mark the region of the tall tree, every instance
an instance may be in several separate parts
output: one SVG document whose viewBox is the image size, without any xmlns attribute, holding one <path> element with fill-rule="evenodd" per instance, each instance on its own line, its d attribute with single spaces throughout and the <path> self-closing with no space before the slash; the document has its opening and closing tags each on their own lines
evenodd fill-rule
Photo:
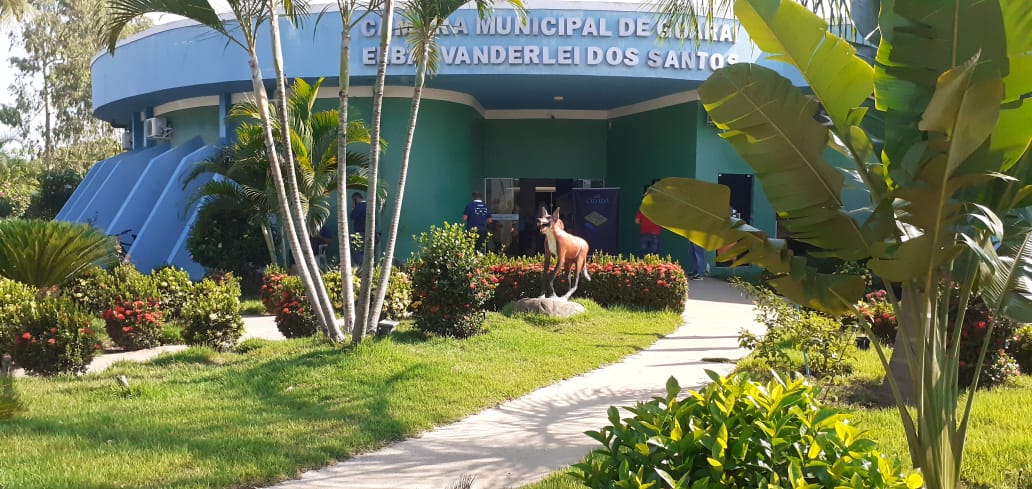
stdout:
<svg viewBox="0 0 1032 489">
<path fill-rule="evenodd" d="M 90 67 L 93 56 L 104 46 L 104 38 L 95 30 L 103 17 L 103 0 L 26 0 L 30 9 L 17 29 L 10 33 L 11 42 L 24 50 L 25 55 L 10 58 L 15 74 L 15 80 L 10 87 L 15 102 L 5 110 L 21 130 L 39 136 L 23 138 L 22 145 L 38 150 L 45 171 L 55 168 L 57 162 L 53 161 L 57 148 L 69 146 L 100 146 L 117 149 L 117 145 L 98 142 L 104 140 L 115 141 L 115 132 L 105 123 L 92 116 L 92 97 Z M 144 18 L 129 24 L 124 34 L 129 35 L 146 27 L 150 22 Z"/>
<path fill-rule="evenodd" d="M 396 187 L 385 246 L 385 252 L 382 264 L 385 270 L 390 267 L 393 260 L 411 153 L 415 133 L 422 94 L 426 77 L 435 75 L 438 67 L 439 51 L 438 39 L 442 32 L 447 32 L 448 17 L 455 13 L 462 5 L 467 4 L 467 0 L 409 0 L 402 6 L 401 15 L 407 24 L 407 43 L 416 66 L 416 75 L 414 81 L 414 88 L 398 183 Z M 371 305 L 367 330 L 373 329 L 379 320 L 387 290 L 390 274 L 382 273 Z M 492 14 L 493 0 L 474 0 L 479 18 L 484 19 Z M 508 0 L 508 4 L 512 6 L 521 19 L 525 19 L 526 10 L 521 0 Z"/>
<path fill-rule="evenodd" d="M 247 52 L 253 90 L 262 128 L 262 134 L 267 150 L 279 207 L 279 214 L 286 229 L 285 234 L 293 254 L 298 260 L 298 272 L 314 311 L 327 336 L 333 341 L 340 341 L 343 335 L 339 332 L 328 295 L 323 287 L 318 287 L 311 271 L 315 268 L 314 259 L 310 264 L 302 248 L 304 229 L 302 225 L 299 230 L 290 205 L 295 199 L 288 199 L 279 149 L 273 134 L 268 95 L 261 73 L 256 44 L 258 29 L 263 22 L 270 22 L 268 0 L 229 0 L 229 6 L 236 23 L 231 27 L 224 23 L 212 6 L 205 0 L 108 0 L 106 18 L 102 29 L 106 36 L 109 52 L 114 53 L 118 37 L 130 23 L 147 13 L 169 13 L 189 18 L 216 31 Z M 287 173 L 292 174 L 294 169 L 287 167 Z"/>
</svg>

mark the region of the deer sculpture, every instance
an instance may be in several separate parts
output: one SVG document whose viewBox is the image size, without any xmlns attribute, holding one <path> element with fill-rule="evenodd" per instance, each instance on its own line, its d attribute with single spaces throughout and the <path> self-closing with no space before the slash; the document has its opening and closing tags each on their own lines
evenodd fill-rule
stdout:
<svg viewBox="0 0 1032 489">
<path fill-rule="evenodd" d="M 566 232 L 560 216 L 558 207 L 552 214 L 548 214 L 544 209 L 537 221 L 539 230 L 546 237 L 546 244 L 544 254 L 544 264 L 542 276 L 542 297 L 557 297 L 554 287 L 554 280 L 561 270 L 565 271 L 571 284 L 570 288 L 562 297 L 565 301 L 576 291 L 581 276 L 590 282 L 591 278 L 585 267 L 589 246 L 585 240 Z M 550 273 L 550 262 L 553 255 L 556 259 L 556 266 Z M 570 276 L 571 269 L 576 266 L 576 277 Z"/>
</svg>

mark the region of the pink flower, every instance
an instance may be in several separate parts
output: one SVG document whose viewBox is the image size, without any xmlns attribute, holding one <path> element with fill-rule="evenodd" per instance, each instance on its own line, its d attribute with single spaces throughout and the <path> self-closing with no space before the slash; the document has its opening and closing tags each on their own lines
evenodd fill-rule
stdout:
<svg viewBox="0 0 1032 489">
<path fill-rule="evenodd" d="M 28 340 L 32 338 L 32 336 L 30 332 L 26 332 L 21 335 L 21 336 L 23 339 Z"/>
<path fill-rule="evenodd" d="M 49 344 L 52 345 L 56 343 L 56 340 L 53 338 L 51 338 L 47 340 L 48 345 Z"/>
</svg>

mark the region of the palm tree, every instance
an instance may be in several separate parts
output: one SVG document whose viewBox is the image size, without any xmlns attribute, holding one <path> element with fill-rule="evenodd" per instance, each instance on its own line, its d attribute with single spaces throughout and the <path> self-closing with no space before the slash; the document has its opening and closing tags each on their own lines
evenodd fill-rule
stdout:
<svg viewBox="0 0 1032 489">
<path fill-rule="evenodd" d="M 6 219 L 0 221 L 0 275 L 41 290 L 61 284 L 94 266 L 109 266 L 116 263 L 115 240 L 98 229 L 86 224 L 57 221 Z"/>
<path fill-rule="evenodd" d="M 880 36 L 875 67 L 858 57 L 850 45 L 827 31 L 827 24 L 797 4 L 775 0 L 738 0 L 734 10 L 759 48 L 799 70 L 814 94 L 810 98 L 773 70 L 745 63 L 718 70 L 698 88 L 700 100 L 723 136 L 752 168 L 790 237 L 813 246 L 821 256 L 865 261 L 872 272 L 902 290 L 886 287 L 899 323 L 897 344 L 911 387 L 899 383 L 881 346 L 874 342 L 900 415 L 914 466 L 920 468 L 928 489 L 953 489 L 958 486 L 971 407 L 995 322 L 989 324 L 965 407 L 960 408 L 958 383 L 959 341 L 965 310 L 948 319 L 951 304 L 967 304 L 972 295 L 980 293 L 993 314 L 1022 322 L 1032 322 L 1032 220 L 1027 183 L 1032 177 L 1032 102 L 1032 41 L 1025 28 L 1032 20 L 1032 5 L 1022 0 L 958 0 L 947 5 L 921 0 L 897 0 L 879 12 Z M 655 183 L 643 200 L 641 211 L 655 222 L 710 250 L 731 246 L 721 255 L 741 264 L 756 264 L 775 274 L 769 283 L 788 299 L 825 312 L 854 314 L 868 334 L 872 334 L 856 305 L 865 288 L 862 276 L 819 274 L 804 257 L 730 215 L 728 187 L 689 179 L 671 178 Z M 848 174 L 869 193 L 871 206 L 858 212 L 843 208 L 841 197 L 846 177 L 824 158 L 827 147 L 837 150 L 853 165 Z M 864 124 L 871 96 L 884 123 L 869 131 Z M 819 103 L 830 123 L 815 122 Z M 876 140 L 884 140 L 884 149 L 875 151 Z"/>
<path fill-rule="evenodd" d="M 373 88 L 373 104 L 371 118 L 370 171 L 369 186 L 376 189 L 379 184 L 380 146 L 380 137 L 385 80 L 388 52 L 393 30 L 394 0 L 384 0 L 380 35 L 379 56 L 377 63 L 377 73 Z M 373 272 L 375 261 L 374 253 L 375 248 L 377 196 L 374 192 L 368 196 L 365 229 L 367 230 L 364 242 L 364 258 L 361 273 L 361 286 L 356 314 L 355 326 L 352 332 L 353 341 L 360 341 L 364 336 L 369 322 Z"/>
<path fill-rule="evenodd" d="M 402 16 L 409 26 L 407 42 L 416 65 L 416 74 L 414 82 L 414 89 L 407 133 L 403 151 L 399 178 L 393 203 L 382 266 L 385 270 L 390 267 L 393 260 L 408 170 L 423 89 L 426 76 L 435 74 L 438 68 L 439 56 L 438 38 L 446 25 L 449 17 L 465 4 L 467 0 L 408 0 L 402 7 Z M 390 273 L 382 273 L 370 311 L 369 319 L 366 325 L 367 330 L 373 329 L 379 320 L 387 290 Z M 481 19 L 487 18 L 492 14 L 493 4 L 492 0 L 476 0 L 474 4 Z M 522 20 L 525 16 L 526 10 L 521 0 L 508 0 L 509 5 L 516 9 Z"/>
<path fill-rule="evenodd" d="M 309 246 L 307 255 L 302 251 L 307 241 L 301 237 L 303 226 L 299 226 L 300 206 L 296 193 L 289 200 L 284 180 L 280 157 L 272 130 L 269 108 L 269 98 L 262 78 L 256 44 L 258 27 L 265 21 L 278 28 L 277 20 L 269 17 L 276 9 L 270 6 L 270 0 L 230 0 L 228 4 L 237 23 L 232 32 L 206 0 L 110 0 L 108 4 L 108 17 L 102 29 L 108 39 L 108 51 L 113 54 L 120 34 L 132 21 L 148 13 L 170 13 L 191 19 L 214 30 L 247 52 L 253 90 L 262 128 L 262 133 L 270 163 L 280 214 L 286 230 L 285 236 L 295 257 L 300 257 L 298 272 L 318 319 L 328 337 L 333 341 L 338 341 L 343 337 L 337 326 L 331 302 L 320 280 L 315 280 L 312 271 L 317 269 Z M 288 168 L 287 174 L 293 179 L 293 170 Z M 293 158 L 288 146 L 287 155 Z M 292 10 L 287 15 L 299 13 Z M 273 43 L 278 46 L 278 36 Z M 274 58 L 279 50 L 274 49 Z M 289 144 L 289 138 L 284 144 Z"/>
<path fill-rule="evenodd" d="M 262 139 L 257 103 L 251 100 L 231 107 L 230 116 L 244 121 L 235 130 L 236 139 L 217 158 L 197 164 L 187 176 L 186 183 L 207 172 L 222 175 L 223 179 L 210 181 L 200 188 L 191 203 L 214 200 L 227 201 L 239 207 L 249 208 L 255 219 L 253 223 L 261 229 L 273 262 L 285 266 L 289 263 L 287 247 L 281 233 L 277 241 L 272 218 L 277 208 L 268 159 Z M 318 91 L 323 81 L 319 79 L 312 86 L 301 79 L 295 79 L 288 97 L 290 136 L 297 164 L 295 168 L 304 214 L 306 237 L 315 236 L 324 225 L 331 212 L 332 194 L 338 190 L 337 129 L 337 110 L 313 111 Z M 346 151 L 345 188 L 366 190 L 367 155 L 360 152 Z M 346 132 L 352 142 L 368 144 L 369 134 L 362 121 L 353 121 L 347 125 Z M 275 115 L 273 132 L 278 140 L 283 137 L 276 108 L 272 108 Z"/>
</svg>

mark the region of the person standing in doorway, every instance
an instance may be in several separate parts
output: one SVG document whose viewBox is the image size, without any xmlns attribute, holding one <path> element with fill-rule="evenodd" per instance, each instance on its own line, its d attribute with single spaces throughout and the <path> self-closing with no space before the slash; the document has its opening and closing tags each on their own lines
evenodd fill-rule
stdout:
<svg viewBox="0 0 1032 489">
<path fill-rule="evenodd" d="M 650 220 L 638 209 L 635 219 L 635 224 L 639 225 L 640 237 L 640 251 L 642 256 L 659 253 L 661 227 Z"/>
<path fill-rule="evenodd" d="M 488 226 L 493 222 L 490 210 L 487 205 L 483 202 L 480 192 L 473 192 L 471 201 L 465 207 L 462 218 L 465 224 L 466 231 L 475 230 L 479 236 L 477 240 L 476 246 L 478 250 L 483 251 L 483 247 L 486 241 Z"/>
</svg>

